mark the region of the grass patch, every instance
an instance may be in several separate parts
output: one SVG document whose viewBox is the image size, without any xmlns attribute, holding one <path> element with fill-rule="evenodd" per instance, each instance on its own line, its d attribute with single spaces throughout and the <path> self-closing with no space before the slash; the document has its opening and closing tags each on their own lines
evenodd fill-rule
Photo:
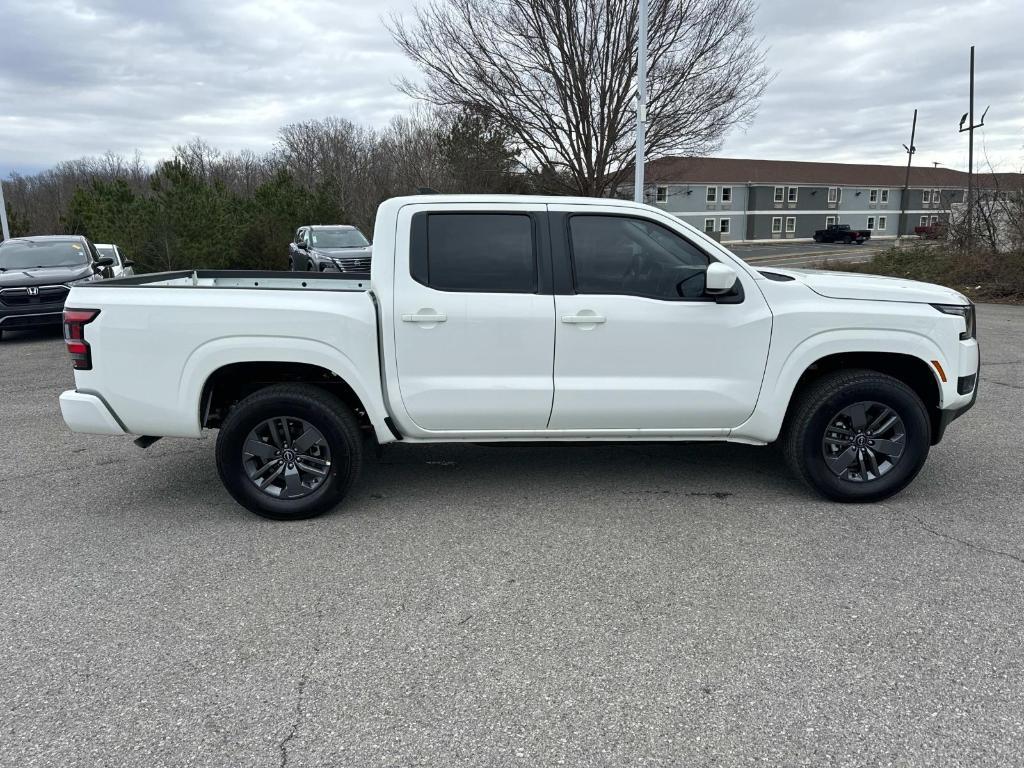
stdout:
<svg viewBox="0 0 1024 768">
<path fill-rule="evenodd" d="M 875 255 L 872 261 L 860 264 L 832 266 L 846 271 L 898 277 L 939 284 L 959 291 L 976 302 L 1024 303 L 1024 251 L 1001 253 L 980 252 L 964 253 L 941 244 L 913 244 L 902 247 L 894 247 Z M 833 268 L 826 264 L 825 269 Z"/>
</svg>

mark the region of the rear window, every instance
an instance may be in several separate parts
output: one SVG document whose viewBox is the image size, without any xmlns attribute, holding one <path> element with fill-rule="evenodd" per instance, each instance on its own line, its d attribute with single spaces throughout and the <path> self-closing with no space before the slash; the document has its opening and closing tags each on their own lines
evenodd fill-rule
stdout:
<svg viewBox="0 0 1024 768">
<path fill-rule="evenodd" d="M 420 213 L 413 217 L 410 270 L 414 280 L 435 289 L 446 291 L 505 293 L 535 293 L 537 289 L 537 270 L 533 220 L 529 214 L 507 213 Z"/>
</svg>

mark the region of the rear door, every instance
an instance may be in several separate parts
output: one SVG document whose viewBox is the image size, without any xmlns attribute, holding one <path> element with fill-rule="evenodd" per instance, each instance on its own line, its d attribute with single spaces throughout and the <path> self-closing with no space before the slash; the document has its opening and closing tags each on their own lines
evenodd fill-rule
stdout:
<svg viewBox="0 0 1024 768">
<path fill-rule="evenodd" d="M 396 236 L 397 253 L 410 253 L 409 266 L 395 264 L 393 302 L 396 366 L 401 398 L 406 414 L 419 428 L 429 431 L 515 431 L 544 429 L 550 415 L 553 393 L 552 374 L 555 325 L 545 205 L 504 202 L 498 210 L 493 204 L 436 204 L 404 207 L 399 211 Z"/>
<path fill-rule="evenodd" d="M 713 433 L 740 425 L 754 410 L 766 364 L 772 325 L 771 313 L 754 280 L 738 265 L 705 251 L 678 226 L 629 209 L 603 213 L 588 205 L 550 205 L 556 273 L 561 263 L 568 261 L 570 286 L 556 295 L 555 395 L 549 428 L 581 430 L 692 430 Z M 714 257 L 739 271 L 738 293 L 718 300 L 704 294 L 705 270 Z"/>
</svg>

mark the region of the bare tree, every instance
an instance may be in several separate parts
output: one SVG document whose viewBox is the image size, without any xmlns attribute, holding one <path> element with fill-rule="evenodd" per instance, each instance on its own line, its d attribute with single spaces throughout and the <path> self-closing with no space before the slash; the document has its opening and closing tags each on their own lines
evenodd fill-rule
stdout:
<svg viewBox="0 0 1024 768">
<path fill-rule="evenodd" d="M 638 27 L 637 0 L 430 0 L 408 21 L 393 13 L 388 25 L 399 47 L 423 70 L 424 83 L 400 82 L 402 90 L 439 107 L 467 109 L 496 121 L 515 138 L 542 176 L 553 180 L 567 191 L 599 196 L 617 184 L 630 169 L 636 118 L 634 105 Z M 754 36 L 754 5 L 752 0 L 650 0 L 647 155 L 702 154 L 718 149 L 727 130 L 750 120 L 770 79 L 760 39 Z"/>
</svg>

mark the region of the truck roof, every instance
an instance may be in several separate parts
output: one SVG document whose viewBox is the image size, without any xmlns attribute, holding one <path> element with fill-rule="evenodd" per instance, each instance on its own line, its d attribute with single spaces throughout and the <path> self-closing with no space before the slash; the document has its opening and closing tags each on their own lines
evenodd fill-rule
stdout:
<svg viewBox="0 0 1024 768">
<path fill-rule="evenodd" d="M 651 209 L 653 206 L 628 200 L 606 197 L 575 197 L 552 195 L 512 195 L 490 194 L 421 194 L 390 198 L 381 205 L 398 205 L 432 203 L 510 203 L 610 205 L 640 209 Z"/>
</svg>

